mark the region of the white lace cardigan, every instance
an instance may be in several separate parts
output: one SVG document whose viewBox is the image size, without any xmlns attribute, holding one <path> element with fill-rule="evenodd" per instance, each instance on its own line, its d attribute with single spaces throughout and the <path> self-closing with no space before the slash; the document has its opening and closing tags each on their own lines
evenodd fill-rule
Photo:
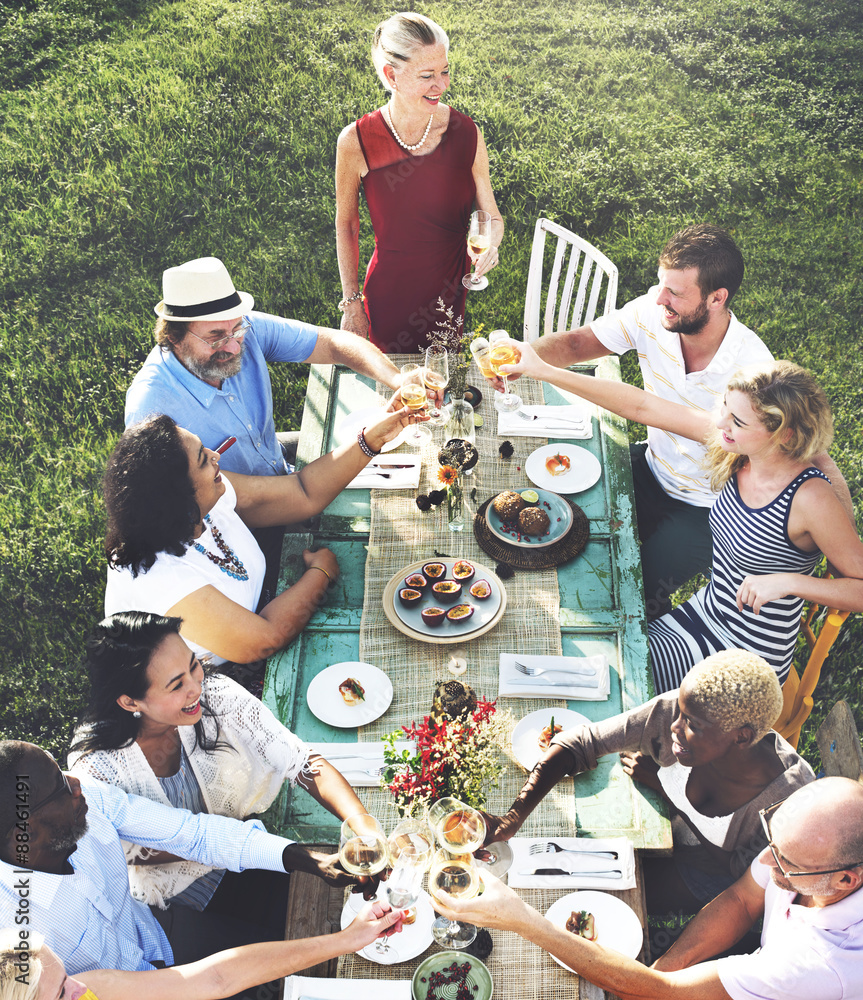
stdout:
<svg viewBox="0 0 863 1000">
<path fill-rule="evenodd" d="M 219 718 L 219 741 L 232 748 L 206 753 L 196 745 L 194 726 L 180 726 L 179 734 L 188 759 L 199 784 L 207 812 L 242 819 L 265 810 L 273 803 L 285 779 L 294 782 L 301 774 L 310 775 L 309 751 L 303 742 L 279 722 L 270 710 L 234 681 L 222 675 L 214 674 L 206 678 L 203 696 L 211 712 Z M 99 751 L 83 756 L 70 752 L 68 762 L 71 773 L 86 774 L 135 794 L 171 805 L 137 742 L 127 747 L 112 751 Z M 129 868 L 130 887 L 133 896 L 145 903 L 165 909 L 168 901 L 209 870 L 208 866 L 186 860 L 164 865 L 136 865 L 131 863 L 144 850 L 137 845 L 124 842 Z M 205 731 L 212 736 L 214 729 L 212 721 L 204 718 Z"/>
</svg>

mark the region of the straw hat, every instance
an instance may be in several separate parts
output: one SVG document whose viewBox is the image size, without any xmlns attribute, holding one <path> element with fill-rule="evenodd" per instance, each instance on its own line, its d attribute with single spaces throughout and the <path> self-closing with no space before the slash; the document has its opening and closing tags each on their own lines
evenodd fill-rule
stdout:
<svg viewBox="0 0 863 1000">
<path fill-rule="evenodd" d="M 237 292 L 224 264 L 216 257 L 203 257 L 166 270 L 163 274 L 163 299 L 154 308 L 155 314 L 167 320 L 189 321 L 230 319 L 249 312 L 254 306 L 254 298 L 246 292 Z"/>
</svg>

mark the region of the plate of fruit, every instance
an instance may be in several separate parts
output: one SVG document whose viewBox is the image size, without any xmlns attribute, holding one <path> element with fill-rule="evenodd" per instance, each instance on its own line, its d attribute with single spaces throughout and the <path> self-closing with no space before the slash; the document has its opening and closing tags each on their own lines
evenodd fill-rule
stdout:
<svg viewBox="0 0 863 1000">
<path fill-rule="evenodd" d="M 455 643 L 481 635 L 493 628 L 501 618 L 506 605 L 506 591 L 496 574 L 486 566 L 464 559 L 435 559 L 410 564 L 392 577 L 384 589 L 383 607 L 389 621 L 402 632 L 423 641 L 438 643 Z"/>
<path fill-rule="evenodd" d="M 486 523 L 493 534 L 501 540 L 510 544 L 526 548 L 543 548 L 558 542 L 569 532 L 573 523 L 572 509 L 567 501 L 556 494 L 544 489 L 528 489 L 517 492 L 510 490 L 501 492 L 490 501 L 485 510 Z"/>
<path fill-rule="evenodd" d="M 578 445 L 554 443 L 540 447 L 530 454 L 526 460 L 524 468 L 529 480 L 542 489 L 554 491 L 561 494 L 569 494 L 581 492 L 593 486 L 600 478 L 603 469 L 599 460 L 592 452 Z"/>
</svg>

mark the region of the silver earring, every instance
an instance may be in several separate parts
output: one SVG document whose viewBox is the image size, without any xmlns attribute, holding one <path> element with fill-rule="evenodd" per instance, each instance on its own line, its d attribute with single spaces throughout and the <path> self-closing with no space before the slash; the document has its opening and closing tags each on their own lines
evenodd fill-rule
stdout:
<svg viewBox="0 0 863 1000">
<path fill-rule="evenodd" d="M 141 717 L 141 712 L 139 711 L 134 711 L 132 716 L 136 719 L 140 719 Z"/>
</svg>

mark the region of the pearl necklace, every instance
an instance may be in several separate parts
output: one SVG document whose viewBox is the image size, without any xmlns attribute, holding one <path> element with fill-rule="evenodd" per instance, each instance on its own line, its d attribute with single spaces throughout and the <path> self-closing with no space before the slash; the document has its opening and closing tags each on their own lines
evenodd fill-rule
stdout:
<svg viewBox="0 0 863 1000">
<path fill-rule="evenodd" d="M 209 527 L 218 548 L 223 556 L 217 556 L 208 551 L 200 542 L 195 541 L 194 548 L 205 556 L 223 572 L 232 578 L 241 581 L 247 581 L 249 577 L 248 573 L 241 561 L 226 542 L 208 514 L 203 519 Z"/>
<path fill-rule="evenodd" d="M 414 151 L 422 147 L 428 137 L 434 116 L 435 112 L 431 114 L 422 137 L 416 144 L 409 145 L 402 140 L 397 131 L 392 121 L 388 105 L 385 105 L 383 111 L 386 121 L 396 140 L 401 147 L 408 151 Z"/>
</svg>

